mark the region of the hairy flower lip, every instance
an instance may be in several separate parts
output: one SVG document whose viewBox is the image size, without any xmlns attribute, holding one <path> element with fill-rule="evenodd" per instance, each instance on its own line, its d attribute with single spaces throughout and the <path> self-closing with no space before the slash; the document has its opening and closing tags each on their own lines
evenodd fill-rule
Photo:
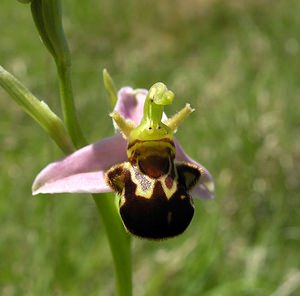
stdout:
<svg viewBox="0 0 300 296">
<path fill-rule="evenodd" d="M 32 191 L 33 195 L 44 193 L 95 193 L 110 192 L 111 190 L 105 182 L 104 177 L 105 171 L 115 164 L 127 161 L 127 156 L 126 152 L 127 146 L 127 142 L 119 132 L 113 136 L 84 147 L 76 151 L 70 155 L 45 167 L 37 176 L 34 181 L 32 187 Z M 148 90 L 140 89 L 135 90 L 130 87 L 124 87 L 118 93 L 118 100 L 114 109 L 127 119 L 132 120 L 136 125 L 140 122 L 143 114 L 143 106 Z M 189 157 L 184 151 L 176 139 L 174 139 L 176 150 L 176 161 L 185 161 L 193 163 L 200 167 L 203 173 L 200 180 L 190 194 L 194 197 L 201 197 L 205 199 L 209 199 L 214 197 L 214 185 L 212 177 L 207 169 Z"/>
</svg>

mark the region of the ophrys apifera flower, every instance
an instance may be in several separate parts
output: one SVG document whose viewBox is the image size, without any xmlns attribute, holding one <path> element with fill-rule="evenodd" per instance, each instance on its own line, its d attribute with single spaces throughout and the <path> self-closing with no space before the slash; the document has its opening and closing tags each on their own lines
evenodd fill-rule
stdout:
<svg viewBox="0 0 300 296">
<path fill-rule="evenodd" d="M 81 192 L 92 193 L 115 191 L 120 197 L 119 205 L 121 218 L 127 230 L 137 236 L 154 239 L 161 239 L 175 236 L 183 232 L 188 226 L 193 216 L 194 212 L 192 197 L 212 198 L 214 189 L 211 175 L 204 167 L 187 156 L 173 135 L 179 126 L 193 110 L 189 104 L 171 118 L 167 118 L 163 112 L 164 106 L 172 103 L 174 95 L 163 83 L 156 83 L 148 91 L 140 89 L 134 90 L 128 87 L 121 89 L 118 94 L 118 99 L 114 110 L 111 114 L 114 124 L 118 131 L 116 135 L 80 149 L 62 160 L 49 164 L 36 178 L 33 185 L 33 194 L 46 193 Z"/>
</svg>

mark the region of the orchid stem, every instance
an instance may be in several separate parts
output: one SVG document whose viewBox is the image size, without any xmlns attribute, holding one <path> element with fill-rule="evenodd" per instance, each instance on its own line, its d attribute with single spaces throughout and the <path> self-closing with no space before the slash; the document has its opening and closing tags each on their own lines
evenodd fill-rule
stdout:
<svg viewBox="0 0 300 296">
<path fill-rule="evenodd" d="M 114 259 L 115 274 L 116 290 L 116 295 L 121 296 L 132 296 L 132 278 L 131 255 L 131 239 L 129 235 L 124 231 L 124 227 L 119 216 L 112 194 L 102 194 L 101 196 L 98 194 L 94 194 L 93 197 L 100 215 L 107 234 L 110 246 Z"/>
<path fill-rule="evenodd" d="M 87 142 L 83 134 L 78 121 L 75 109 L 71 79 L 71 65 L 63 63 L 64 64 L 57 64 L 57 69 L 59 80 L 59 84 L 61 103 L 63 113 L 66 126 L 72 140 L 76 148 L 84 146 Z"/>
<path fill-rule="evenodd" d="M 66 37 L 63 29 L 61 7 L 61 0 L 31 0 L 31 7 L 32 15 L 42 40 L 54 59 L 56 64 L 59 82 L 60 96 L 62 110 L 66 127 L 73 143 L 76 148 L 86 145 L 86 140 L 81 130 L 77 117 L 73 96 L 73 92 L 71 76 L 71 56 Z M 94 199 L 106 230 L 114 263 L 116 278 L 116 288 L 118 296 L 130 296 L 132 288 L 131 277 L 132 278 L 130 244 L 130 239 L 125 231 L 114 203 L 114 198 L 110 195 L 95 195 Z M 114 91 L 111 82 L 107 85 L 113 93 Z"/>
</svg>

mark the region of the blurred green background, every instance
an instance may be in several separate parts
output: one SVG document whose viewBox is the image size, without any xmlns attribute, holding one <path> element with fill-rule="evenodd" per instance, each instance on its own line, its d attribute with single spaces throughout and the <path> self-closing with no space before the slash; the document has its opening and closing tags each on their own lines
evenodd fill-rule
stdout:
<svg viewBox="0 0 300 296">
<path fill-rule="evenodd" d="M 65 0 L 63 4 L 64 23 L 73 57 L 73 83 L 81 124 L 90 142 L 111 134 L 113 130 L 108 114 L 110 110 L 101 80 L 101 69 L 107 66 L 118 87 L 126 85 L 149 88 L 154 82 L 162 81 L 176 93 L 175 104 L 166 110 L 170 115 L 189 101 L 196 110 L 178 132 L 177 136 L 189 154 L 211 170 L 216 184 L 216 198 L 211 201 L 195 200 L 196 214 L 189 229 L 180 237 L 159 243 L 133 238 L 134 295 L 206 295 L 213 296 L 256 295 L 271 295 L 275 296 L 300 295 L 300 200 L 299 196 L 300 148 L 300 2 L 296 0 L 231 0 L 225 1 L 192 0 L 140 1 L 136 0 L 118 1 L 91 0 L 86 2 Z M 31 196 L 31 184 L 36 174 L 48 163 L 62 157 L 61 153 L 36 124 L 0 88 L 0 295 L 114 295 L 114 279 L 112 261 L 106 238 L 93 201 L 88 195 Z M 2 0 L 0 12 L 0 63 L 22 81 L 35 94 L 59 113 L 57 82 L 53 62 L 40 41 L 30 15 L 30 7 L 11 0 Z"/>
</svg>

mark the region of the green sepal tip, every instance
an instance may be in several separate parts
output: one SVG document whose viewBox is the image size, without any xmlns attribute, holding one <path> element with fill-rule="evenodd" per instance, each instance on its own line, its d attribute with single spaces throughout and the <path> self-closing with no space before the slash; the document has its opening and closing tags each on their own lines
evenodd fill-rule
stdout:
<svg viewBox="0 0 300 296">
<path fill-rule="evenodd" d="M 112 78 L 107 70 L 108 69 L 103 69 L 103 80 L 104 86 L 110 100 L 111 106 L 114 107 L 117 101 L 117 93 L 114 82 Z"/>
</svg>

